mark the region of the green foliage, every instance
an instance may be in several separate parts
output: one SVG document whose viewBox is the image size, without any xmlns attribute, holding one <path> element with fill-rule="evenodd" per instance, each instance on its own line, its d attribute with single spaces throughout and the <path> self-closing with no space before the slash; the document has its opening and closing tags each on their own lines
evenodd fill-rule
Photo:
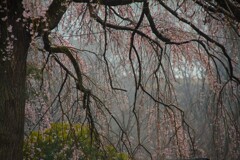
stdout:
<svg viewBox="0 0 240 160">
<path fill-rule="evenodd" d="M 77 124 L 73 125 L 71 128 L 69 124 L 63 123 L 53 123 L 49 129 L 47 129 L 43 132 L 38 132 L 34 131 L 25 139 L 24 148 L 24 159 L 29 160 L 37 160 L 41 159 L 48 160 L 66 160 L 70 159 L 79 160 L 106 160 L 104 159 L 111 160 L 127 160 L 129 159 L 127 154 L 117 152 L 115 148 L 111 146 L 107 146 L 103 147 L 105 149 L 100 149 L 96 142 L 95 138 L 91 137 L 90 129 L 88 127 Z"/>
</svg>

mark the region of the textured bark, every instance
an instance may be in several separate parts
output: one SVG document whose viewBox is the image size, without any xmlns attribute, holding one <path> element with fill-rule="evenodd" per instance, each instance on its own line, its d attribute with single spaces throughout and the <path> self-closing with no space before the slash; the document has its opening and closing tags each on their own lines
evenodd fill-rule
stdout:
<svg viewBox="0 0 240 160">
<path fill-rule="evenodd" d="M 26 78 L 26 66 L 27 52 L 29 45 L 30 41 L 30 37 L 26 30 L 21 22 L 15 21 L 19 18 L 22 18 L 22 6 L 21 1 L 7 0 L 5 4 L 5 1 L 0 2 L 1 6 L 7 8 L 4 13 L 0 15 L 0 42 L 1 40 L 0 49 L 0 160 L 18 160 L 23 159 L 23 153 L 24 125 L 25 95 L 26 88 L 25 84 Z M 8 17 L 5 21 L 4 17 Z"/>
</svg>

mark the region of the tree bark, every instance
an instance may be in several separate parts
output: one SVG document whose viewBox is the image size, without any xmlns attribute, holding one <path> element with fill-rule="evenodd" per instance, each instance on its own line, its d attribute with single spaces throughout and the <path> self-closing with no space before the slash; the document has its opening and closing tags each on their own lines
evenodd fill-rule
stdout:
<svg viewBox="0 0 240 160">
<path fill-rule="evenodd" d="M 4 13 L 1 13 L 0 18 L 0 83 L 0 160 L 18 160 L 23 159 L 23 151 L 24 129 L 24 117 L 25 105 L 26 95 L 25 97 L 26 89 L 26 67 L 27 53 L 28 49 L 31 39 L 29 34 L 23 24 L 22 18 L 22 10 L 23 12 L 21 1 L 9 0 L 3 0 L 0 4 L 4 9 Z M 20 17 L 21 21 L 17 21 Z"/>
</svg>

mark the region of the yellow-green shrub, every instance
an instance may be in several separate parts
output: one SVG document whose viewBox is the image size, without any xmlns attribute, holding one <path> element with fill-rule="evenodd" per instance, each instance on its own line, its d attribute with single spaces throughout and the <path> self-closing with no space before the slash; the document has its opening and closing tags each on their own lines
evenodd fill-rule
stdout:
<svg viewBox="0 0 240 160">
<path fill-rule="evenodd" d="M 24 147 L 24 160 L 37 160 L 41 159 L 46 160 L 66 160 L 70 159 L 79 160 L 99 160 L 103 159 L 112 160 L 128 160 L 128 155 L 124 153 L 117 152 L 115 148 L 111 146 L 106 146 L 102 149 L 98 146 L 94 137 L 91 137 L 90 131 L 88 127 L 79 125 L 80 124 L 74 124 L 70 130 L 70 124 L 64 123 L 53 123 L 50 128 L 42 132 L 33 131 L 29 135 L 25 140 Z"/>
</svg>

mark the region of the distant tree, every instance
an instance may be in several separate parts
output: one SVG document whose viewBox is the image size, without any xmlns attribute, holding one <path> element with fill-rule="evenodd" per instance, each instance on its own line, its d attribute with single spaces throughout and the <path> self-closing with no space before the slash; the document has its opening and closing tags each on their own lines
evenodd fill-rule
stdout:
<svg viewBox="0 0 240 160">
<path fill-rule="evenodd" d="M 160 121 L 165 118 L 165 123 L 173 126 L 174 130 L 169 130 L 169 134 L 178 140 L 174 142 L 177 149 L 176 157 L 184 157 L 191 156 L 183 147 L 194 149 L 191 129 L 184 120 L 184 113 L 177 100 L 174 84 L 178 75 L 177 69 L 179 62 L 188 64 L 194 68 L 194 62 L 198 62 L 202 68 L 209 87 L 215 94 L 214 107 L 210 107 L 213 121 L 216 125 L 212 130 L 217 131 L 224 131 L 225 137 L 222 149 L 227 150 L 227 145 L 231 138 L 236 148 L 239 144 L 239 114 L 235 114 L 235 110 L 239 111 L 235 104 L 239 104 L 239 86 L 240 82 L 239 61 L 239 47 L 233 46 L 235 50 L 229 50 L 228 38 L 225 29 L 230 27 L 239 42 L 240 2 L 236 0 L 180 0 L 176 1 L 162 0 L 150 1 L 142 0 L 29 0 L 1 0 L 0 5 L 0 145 L 0 159 L 13 160 L 23 159 L 24 125 L 26 100 L 30 96 L 39 96 L 35 94 L 29 94 L 26 84 L 29 73 L 37 73 L 47 71 L 51 74 L 38 77 L 40 80 L 52 78 L 62 72 L 60 89 L 52 87 L 51 93 L 57 92 L 57 100 L 63 115 L 66 119 L 71 120 L 66 114 L 62 102 L 63 97 L 61 92 L 68 82 L 73 82 L 77 93 L 81 95 L 81 104 L 92 132 L 96 133 L 100 130 L 93 116 L 95 107 L 112 118 L 121 131 L 116 134 L 131 157 L 135 158 L 134 154 L 141 154 L 146 153 L 151 159 L 160 158 L 159 152 L 154 156 L 144 144 L 140 131 L 148 124 L 140 119 L 156 120 L 156 126 L 160 127 Z M 94 82 L 82 70 L 87 70 L 82 58 L 79 58 L 78 54 L 91 48 L 95 48 L 93 52 L 87 52 L 103 63 L 101 76 L 106 76 L 106 84 L 102 86 L 103 90 L 111 90 L 115 93 L 130 91 L 133 96 L 127 98 L 131 104 L 131 111 L 132 115 L 129 119 L 129 125 L 131 119 L 135 119 L 134 125 L 137 137 L 133 142 L 104 102 L 109 99 L 93 89 L 98 87 L 98 76 Z M 131 91 L 126 88 L 122 88 L 118 81 L 120 74 L 131 77 L 131 81 L 134 86 Z M 27 57 L 31 57 L 33 52 L 37 53 L 37 57 L 46 60 L 40 69 L 33 63 L 27 66 Z M 80 45 L 84 44 L 85 48 L 75 49 L 64 36 L 76 37 Z M 51 63 L 53 64 L 51 69 L 62 71 L 58 73 L 51 72 L 45 67 Z M 145 117 L 140 114 L 152 107 L 152 112 Z M 43 102 L 49 97 L 43 97 L 41 102 L 42 106 L 52 106 Z M 140 95 L 147 97 L 145 103 L 137 97 Z M 231 97 L 232 101 L 223 102 L 225 97 Z M 228 133 L 228 127 L 233 128 L 234 133 Z M 158 151 L 161 151 L 160 140 L 158 140 Z M 44 88 L 45 82 L 39 84 L 40 88 Z M 111 64 L 118 63 L 123 67 L 118 67 Z M 159 137 L 160 133 L 158 131 L 153 138 Z M 215 140 L 216 146 L 222 139 Z M 227 121 L 229 125 L 221 128 Z M 172 152 L 166 149 L 164 154 Z M 153 119 L 157 112 L 158 118 Z M 165 114 L 160 116 L 163 110 Z M 223 154 L 222 150 L 217 152 Z M 234 150 L 235 155 L 239 153 Z M 45 113 L 50 109 L 46 108 Z M 146 108 L 140 108 L 146 105 Z"/>
</svg>

